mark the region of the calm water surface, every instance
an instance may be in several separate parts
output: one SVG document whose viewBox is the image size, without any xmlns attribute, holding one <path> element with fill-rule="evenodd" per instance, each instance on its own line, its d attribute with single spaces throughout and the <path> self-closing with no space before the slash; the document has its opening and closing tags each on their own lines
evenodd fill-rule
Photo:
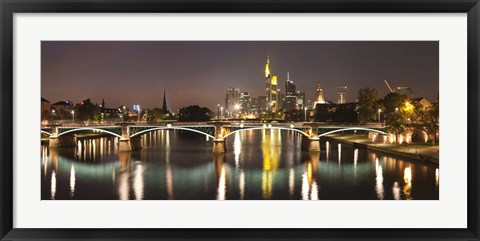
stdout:
<svg viewBox="0 0 480 241">
<path fill-rule="evenodd" d="M 437 166 L 401 159 L 330 141 L 321 140 L 321 152 L 316 154 L 300 151 L 301 136 L 295 133 L 276 130 L 245 131 L 227 137 L 227 154 L 215 156 L 212 152 L 213 139 L 208 140 L 202 135 L 183 131 L 163 130 L 145 134 L 142 140 L 144 148 L 138 151 L 119 153 L 117 146 L 118 138 L 107 137 L 79 140 L 76 147 L 51 149 L 43 144 L 41 148 L 41 180 L 43 200 L 165 200 L 259 200 L 263 199 L 282 200 L 360 200 L 393 199 L 434 200 L 439 199 L 439 171 Z"/>
</svg>

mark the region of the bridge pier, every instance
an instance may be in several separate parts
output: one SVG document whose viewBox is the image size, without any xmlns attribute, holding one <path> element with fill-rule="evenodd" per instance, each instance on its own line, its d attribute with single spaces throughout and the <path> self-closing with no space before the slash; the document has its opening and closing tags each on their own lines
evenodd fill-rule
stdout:
<svg viewBox="0 0 480 241">
<path fill-rule="evenodd" d="M 303 136 L 301 146 L 302 150 L 312 152 L 320 152 L 320 139 L 317 137 L 309 137 Z"/>
<path fill-rule="evenodd" d="M 72 146 L 76 145 L 76 139 L 75 135 L 65 135 L 59 136 L 58 133 L 58 129 L 59 125 L 57 125 L 52 127 L 53 129 L 51 136 L 49 138 L 49 148 L 58 148 L 63 147 Z"/>
<path fill-rule="evenodd" d="M 126 123 L 120 123 L 120 124 L 122 128 L 122 134 L 119 141 L 119 151 L 122 152 L 128 151 L 137 150 L 142 148 L 141 136 L 130 137 L 129 129 L 128 126 L 132 124 Z"/>
<path fill-rule="evenodd" d="M 223 127 L 224 125 L 228 125 L 230 123 L 222 122 L 213 122 L 212 124 L 216 125 L 215 126 L 215 138 L 213 142 L 213 148 L 212 152 L 218 154 L 225 153 L 227 149 L 226 146 L 226 142 L 224 136 L 224 131 Z"/>
</svg>

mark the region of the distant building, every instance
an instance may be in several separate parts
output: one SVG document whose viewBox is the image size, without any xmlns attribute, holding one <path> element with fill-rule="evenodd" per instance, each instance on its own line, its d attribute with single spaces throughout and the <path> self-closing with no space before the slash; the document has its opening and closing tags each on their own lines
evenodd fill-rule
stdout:
<svg viewBox="0 0 480 241">
<path fill-rule="evenodd" d="M 225 106 L 226 110 L 225 111 L 226 115 L 224 116 L 229 117 L 233 117 L 239 111 L 240 107 L 240 90 L 237 88 L 231 87 L 227 88 L 227 89 L 225 101 Z"/>
<path fill-rule="evenodd" d="M 51 115 L 51 103 L 46 99 L 42 97 L 41 98 L 41 120 L 46 120 L 50 119 Z"/>
<path fill-rule="evenodd" d="M 432 106 L 431 102 L 426 99 L 427 98 L 420 97 L 418 98 L 416 98 L 412 99 L 414 106 L 420 105 L 425 109 L 430 108 Z"/>
<path fill-rule="evenodd" d="M 323 88 L 322 90 L 321 86 L 319 82 L 316 90 L 316 94 L 314 102 L 314 104 L 323 104 L 325 103 L 325 99 L 323 93 Z"/>
<path fill-rule="evenodd" d="M 243 114 L 249 114 L 250 112 L 251 104 L 251 100 L 248 92 L 244 91 L 246 92 L 240 92 L 239 102 L 240 104 L 240 112 Z"/>
<path fill-rule="evenodd" d="M 341 86 L 337 87 L 337 104 L 345 104 L 347 101 L 347 86 Z"/>
<path fill-rule="evenodd" d="M 258 99 L 258 107 L 259 113 L 260 115 L 264 115 L 266 114 L 268 109 L 267 108 L 268 104 L 267 97 L 265 96 L 259 96 Z"/>
<path fill-rule="evenodd" d="M 166 92 L 164 89 L 163 101 L 162 110 L 163 114 L 165 114 L 169 113 L 167 106 L 166 97 Z"/>
<path fill-rule="evenodd" d="M 308 106 L 307 105 L 306 101 L 305 92 L 303 92 L 297 91 L 297 108 L 299 109 L 303 109 Z"/>
<path fill-rule="evenodd" d="M 257 115 L 259 114 L 259 103 L 258 98 L 251 98 L 250 114 Z"/>
<path fill-rule="evenodd" d="M 106 107 L 104 99 L 102 99 L 102 104 L 100 105 L 101 111 L 101 115 L 102 120 L 104 120 L 110 118 L 119 118 L 122 113 L 122 112 L 120 108 L 108 108 Z"/>
<path fill-rule="evenodd" d="M 74 105 L 72 101 L 64 100 L 66 101 L 59 101 L 51 105 L 51 108 L 56 111 L 54 112 L 57 114 L 70 114 L 73 109 L 74 111 Z"/>
<path fill-rule="evenodd" d="M 297 101 L 298 98 L 296 94 L 296 87 L 294 83 L 293 85 L 293 81 L 291 81 L 289 77 L 289 73 L 287 73 L 287 78 L 285 82 L 285 96 L 283 99 L 283 109 L 286 111 L 290 111 L 295 110 L 298 108 Z"/>
<path fill-rule="evenodd" d="M 412 93 L 413 93 L 410 87 L 396 87 L 395 90 L 395 92 L 401 95 L 404 95 L 408 97 L 411 97 Z"/>
</svg>

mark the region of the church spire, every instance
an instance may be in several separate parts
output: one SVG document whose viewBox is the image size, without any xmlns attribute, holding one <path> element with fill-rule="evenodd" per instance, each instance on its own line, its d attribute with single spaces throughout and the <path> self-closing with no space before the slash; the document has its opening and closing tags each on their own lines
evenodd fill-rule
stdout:
<svg viewBox="0 0 480 241">
<path fill-rule="evenodd" d="M 162 109 L 162 110 L 164 113 L 168 113 L 167 105 L 166 100 L 166 93 L 164 88 L 163 104 Z"/>
</svg>

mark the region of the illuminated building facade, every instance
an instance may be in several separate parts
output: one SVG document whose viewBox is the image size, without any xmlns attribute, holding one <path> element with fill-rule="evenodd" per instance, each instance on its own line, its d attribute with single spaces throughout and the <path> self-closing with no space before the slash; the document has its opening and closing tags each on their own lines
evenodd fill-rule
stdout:
<svg viewBox="0 0 480 241">
<path fill-rule="evenodd" d="M 240 92 L 239 88 L 230 87 L 228 88 L 227 89 L 225 101 L 226 113 L 227 118 L 228 117 L 232 117 L 239 111 L 240 103 Z"/>
<path fill-rule="evenodd" d="M 289 77 L 289 73 L 287 73 L 287 78 L 285 82 L 285 96 L 284 105 L 283 107 L 285 111 L 289 111 L 294 110 L 298 108 L 297 101 L 296 88 L 295 84 L 291 81 Z"/>
<path fill-rule="evenodd" d="M 316 95 L 314 103 L 314 105 L 319 104 L 324 104 L 325 102 L 324 96 L 323 93 L 323 88 L 322 90 L 321 86 L 319 82 L 316 90 Z"/>
<path fill-rule="evenodd" d="M 345 104 L 347 101 L 347 86 L 341 86 L 337 87 L 337 104 Z"/>
<path fill-rule="evenodd" d="M 277 76 L 272 76 L 270 72 L 269 59 L 268 55 L 267 57 L 267 61 L 265 69 L 266 85 L 267 108 L 267 112 L 272 113 L 276 113 L 278 109 L 279 96 L 277 84 Z"/>
</svg>

